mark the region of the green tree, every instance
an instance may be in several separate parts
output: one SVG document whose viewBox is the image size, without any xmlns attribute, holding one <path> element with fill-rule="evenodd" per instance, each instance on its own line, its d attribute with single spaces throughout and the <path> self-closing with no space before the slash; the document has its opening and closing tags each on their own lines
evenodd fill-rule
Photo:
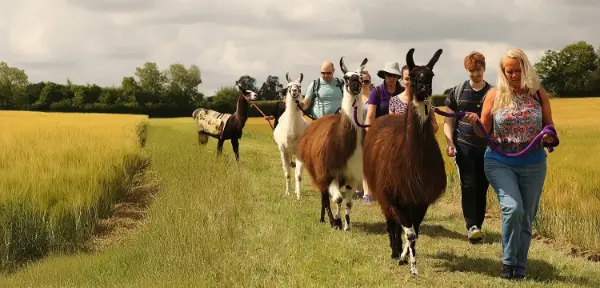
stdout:
<svg viewBox="0 0 600 288">
<path fill-rule="evenodd" d="M 0 107 L 12 108 L 14 109 L 25 106 L 29 103 L 28 99 L 27 88 L 29 83 L 27 74 L 22 70 L 15 67 L 11 67 L 5 62 L 0 62 Z"/>
<path fill-rule="evenodd" d="M 212 109 L 225 113 L 231 113 L 235 111 L 237 104 L 237 99 L 240 94 L 239 89 L 235 86 L 226 86 L 220 88 L 212 98 L 211 103 Z"/>
<path fill-rule="evenodd" d="M 239 78 L 235 83 L 236 85 L 240 85 L 244 90 L 251 90 L 257 92 L 259 91 L 257 86 L 257 82 L 256 79 L 248 75 L 244 75 Z M 239 94 L 239 89 L 238 92 Z"/>
<path fill-rule="evenodd" d="M 281 89 L 283 89 L 284 85 L 279 82 L 279 78 L 277 76 L 273 76 L 269 75 L 266 80 L 262 85 L 259 91 L 260 91 L 259 100 L 275 100 L 278 98 L 278 94 Z"/>
<path fill-rule="evenodd" d="M 153 103 L 161 103 L 164 97 L 165 89 L 167 81 L 167 75 L 159 70 L 157 64 L 153 62 L 146 62 L 141 68 L 139 67 L 136 68 L 135 76 L 138 78 L 137 81 L 141 89 L 145 92 L 150 93 L 153 97 L 146 102 Z"/>
<path fill-rule="evenodd" d="M 169 99 L 172 104 L 182 106 L 188 106 L 196 103 L 201 100 L 202 94 L 198 92 L 198 87 L 202 82 L 199 68 L 193 64 L 188 70 L 183 65 L 178 63 L 170 65 L 169 69 L 164 73 L 167 77 Z"/>
<path fill-rule="evenodd" d="M 536 70 L 539 75 L 543 85 L 547 89 L 562 96 L 574 96 L 588 94 L 593 91 L 593 74 L 597 69 L 598 53 L 595 51 L 593 46 L 583 41 L 566 45 L 561 51 L 554 51 L 548 50 L 539 62 L 534 65 Z"/>
</svg>

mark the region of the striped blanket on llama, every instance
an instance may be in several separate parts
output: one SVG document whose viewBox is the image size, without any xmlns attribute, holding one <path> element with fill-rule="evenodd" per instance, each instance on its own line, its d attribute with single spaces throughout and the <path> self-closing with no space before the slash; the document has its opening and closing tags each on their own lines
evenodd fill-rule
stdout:
<svg viewBox="0 0 600 288">
<path fill-rule="evenodd" d="M 221 138 L 224 130 L 226 126 L 228 120 L 232 114 L 225 113 L 221 113 L 216 111 L 204 108 L 197 108 L 193 113 L 193 118 L 198 125 L 198 130 L 212 135 L 216 137 Z"/>
</svg>

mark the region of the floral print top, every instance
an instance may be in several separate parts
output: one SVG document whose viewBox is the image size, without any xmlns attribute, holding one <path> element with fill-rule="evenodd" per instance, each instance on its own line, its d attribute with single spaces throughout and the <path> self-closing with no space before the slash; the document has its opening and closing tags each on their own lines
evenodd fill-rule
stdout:
<svg viewBox="0 0 600 288">
<path fill-rule="evenodd" d="M 525 149 L 536 136 L 540 133 L 543 128 L 542 108 L 539 102 L 531 96 L 527 94 L 515 95 L 514 108 L 502 108 L 495 112 L 493 116 L 493 132 L 491 136 L 492 140 L 506 153 L 517 153 Z M 542 143 L 538 143 L 531 152 L 539 151 L 543 149 Z"/>
<path fill-rule="evenodd" d="M 403 102 L 400 97 L 404 94 L 404 92 L 400 94 L 391 98 L 389 104 L 389 113 L 392 114 L 397 114 L 406 113 L 408 107 L 407 103 Z"/>
</svg>

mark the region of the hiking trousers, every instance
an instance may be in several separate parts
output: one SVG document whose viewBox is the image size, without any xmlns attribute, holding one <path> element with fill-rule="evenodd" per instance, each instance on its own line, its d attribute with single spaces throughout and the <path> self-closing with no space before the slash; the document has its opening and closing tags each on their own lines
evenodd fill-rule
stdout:
<svg viewBox="0 0 600 288">
<path fill-rule="evenodd" d="M 462 210 L 467 230 L 475 225 L 479 230 L 484 222 L 487 202 L 487 192 L 489 185 L 484 169 L 484 156 L 486 147 L 478 147 L 456 142 L 456 154 L 455 161 L 461 184 L 461 198 Z"/>
</svg>

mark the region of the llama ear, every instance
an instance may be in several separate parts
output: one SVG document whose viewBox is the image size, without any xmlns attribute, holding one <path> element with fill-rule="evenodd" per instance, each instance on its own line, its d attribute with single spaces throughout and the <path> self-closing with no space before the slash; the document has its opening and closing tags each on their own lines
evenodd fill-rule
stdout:
<svg viewBox="0 0 600 288">
<path fill-rule="evenodd" d="M 431 70 L 433 70 L 434 65 L 436 64 L 439 59 L 439 58 L 443 51 L 442 49 L 438 49 L 430 60 L 428 64 L 426 66 Z"/>
<path fill-rule="evenodd" d="M 236 85 L 241 92 L 242 94 L 246 94 L 247 92 L 238 84 L 236 84 Z"/>
<path fill-rule="evenodd" d="M 408 51 L 406 58 L 406 60 L 409 70 L 409 72 L 416 66 L 414 62 L 413 55 L 415 50 L 416 49 L 412 48 Z"/>
<path fill-rule="evenodd" d="M 345 74 L 349 71 L 348 70 L 345 64 L 344 63 L 344 56 L 342 56 L 340 60 L 340 67 L 343 73 Z"/>
<path fill-rule="evenodd" d="M 292 82 L 289 76 L 289 72 L 286 72 L 286 78 L 287 82 Z"/>
<path fill-rule="evenodd" d="M 360 66 L 360 70 L 361 72 L 365 69 L 366 63 L 367 65 L 368 60 L 366 57 L 362 62 Z"/>
<path fill-rule="evenodd" d="M 300 83 L 302 82 L 303 78 L 303 73 L 300 73 L 300 76 L 297 82 Z"/>
</svg>

